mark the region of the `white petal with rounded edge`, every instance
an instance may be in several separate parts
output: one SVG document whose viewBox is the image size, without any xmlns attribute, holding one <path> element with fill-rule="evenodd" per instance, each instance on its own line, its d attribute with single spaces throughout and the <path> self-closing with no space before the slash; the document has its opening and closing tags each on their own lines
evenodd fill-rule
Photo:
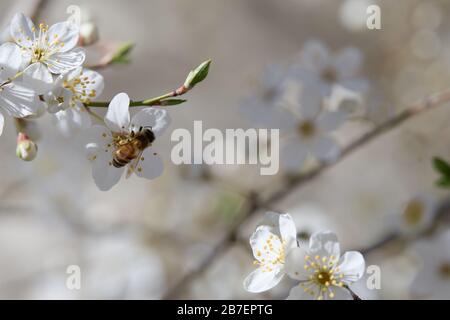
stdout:
<svg viewBox="0 0 450 320">
<path fill-rule="evenodd" d="M 306 67 L 315 70 L 320 70 L 326 67 L 329 62 L 329 54 L 328 49 L 321 41 L 311 40 L 306 43 L 302 52 L 302 64 Z"/>
<path fill-rule="evenodd" d="M 251 273 L 244 281 L 244 286 L 245 290 L 253 293 L 257 293 L 266 291 L 276 286 L 282 279 L 284 275 L 283 271 L 279 268 L 275 268 L 271 271 L 263 270 L 263 268 L 258 268 Z"/>
<path fill-rule="evenodd" d="M 167 111 L 165 110 L 154 108 L 145 108 L 137 113 L 133 118 L 131 122 L 131 129 L 137 131 L 141 127 L 146 127 L 150 126 L 152 131 L 156 137 L 160 136 L 164 131 L 170 124 L 171 120 L 169 115 Z"/>
<path fill-rule="evenodd" d="M 321 257 L 328 257 L 332 256 L 336 259 L 339 259 L 340 255 L 340 246 L 336 234 L 330 231 L 321 231 L 323 232 L 318 232 L 312 235 L 310 239 L 309 246 L 309 250 L 308 252 L 312 255 L 318 255 Z"/>
<path fill-rule="evenodd" d="M 305 258 L 308 254 L 304 248 L 300 247 L 296 247 L 286 252 L 285 265 L 285 273 L 290 277 L 297 280 L 305 280 L 309 278 L 310 273 L 304 269 L 305 262 Z"/>
<path fill-rule="evenodd" d="M 97 186 L 101 191 L 106 191 L 112 188 L 119 181 L 122 174 L 125 168 L 117 168 L 110 164 L 112 160 L 112 156 L 110 152 L 105 152 L 100 149 L 93 161 L 92 175 Z"/>
<path fill-rule="evenodd" d="M 326 132 L 330 132 L 334 131 L 340 127 L 345 121 L 348 114 L 342 111 L 335 111 L 333 112 L 322 112 L 317 119 L 317 125 L 319 129 Z"/>
<path fill-rule="evenodd" d="M 302 119 L 308 119 L 312 120 L 316 118 L 319 114 L 321 110 L 323 99 L 321 92 L 316 87 L 304 85 L 300 94 L 299 109 Z"/>
<path fill-rule="evenodd" d="M 343 274 L 345 276 L 342 280 L 345 284 L 349 284 L 355 282 L 360 279 L 364 275 L 365 269 L 365 261 L 363 256 L 360 252 L 354 251 L 349 251 L 344 254 L 339 261 L 338 265 L 339 269 L 339 273 Z"/>
<path fill-rule="evenodd" d="M 12 43 L 5 43 L 0 46 L 0 65 L 1 69 L 0 74 L 0 78 L 3 80 L 12 77 L 17 73 L 21 66 L 22 62 L 22 56 L 20 48 L 16 45 Z"/>
<path fill-rule="evenodd" d="M 67 52 L 58 52 L 50 56 L 45 62 L 47 65 L 49 70 L 54 74 L 62 74 L 72 70 L 82 65 L 85 59 L 85 51 L 80 48 L 76 48 L 72 50 Z"/>
<path fill-rule="evenodd" d="M 42 105 L 38 99 L 34 91 L 30 89 L 20 86 L 16 84 L 12 83 L 3 87 L 3 90 L 0 94 L 0 108 L 3 108 L 12 116 L 20 118 L 34 114 L 36 114 L 39 109 Z"/>
<path fill-rule="evenodd" d="M 311 151 L 315 157 L 322 161 L 329 162 L 335 161 L 339 157 L 340 153 L 340 148 L 338 144 L 330 137 L 322 136 L 317 138 L 312 141 L 311 147 Z"/>
<path fill-rule="evenodd" d="M 55 114 L 56 125 L 65 137 L 70 137 L 84 129 L 90 128 L 91 123 L 91 119 L 88 113 L 82 109 L 75 107 L 68 108 L 70 109 L 60 111 Z"/>
<path fill-rule="evenodd" d="M 283 146 L 281 159 L 284 169 L 293 172 L 299 172 L 304 163 L 308 155 L 308 150 L 305 145 L 299 138 L 295 137 L 296 138 L 290 138 L 287 142 L 285 146 Z"/>
<path fill-rule="evenodd" d="M 11 36 L 17 44 L 21 45 L 19 46 L 30 47 L 34 38 L 34 33 L 32 30 L 34 25 L 30 18 L 21 13 L 17 13 L 13 18 L 10 25 L 10 30 Z"/>
<path fill-rule="evenodd" d="M 60 52 L 66 52 L 72 49 L 77 45 L 79 37 L 79 27 L 74 23 L 67 21 L 63 22 L 57 23 L 50 27 L 47 34 L 50 44 L 55 43 L 56 39 L 58 42 L 54 45 L 58 47 Z"/>
<path fill-rule="evenodd" d="M 136 175 L 150 180 L 158 177 L 162 174 L 164 167 L 163 163 L 160 157 L 155 152 L 154 148 L 149 147 L 144 150 L 142 156 L 143 160 L 141 159 L 138 166 L 135 171 Z"/>
<path fill-rule="evenodd" d="M 130 123 L 130 118 L 129 109 L 130 99 L 126 93 L 119 93 L 112 99 L 109 105 L 108 110 L 105 116 L 105 122 L 108 127 L 114 132 L 120 132 L 128 130 Z"/>
<path fill-rule="evenodd" d="M 107 148 L 108 144 L 112 144 L 112 137 L 110 131 L 104 126 L 98 125 L 94 125 L 90 127 L 83 131 L 82 136 L 82 140 L 85 145 L 92 143 L 96 145 L 103 150 Z"/>
<path fill-rule="evenodd" d="M 53 83 L 53 78 L 47 67 L 42 63 L 34 63 L 27 67 L 24 71 L 23 79 L 25 84 L 29 85 L 33 89 L 35 90 L 37 94 L 42 94 L 46 93 L 52 89 Z"/>
<path fill-rule="evenodd" d="M 296 246 L 297 246 L 297 233 L 295 224 L 292 218 L 289 214 L 283 214 L 279 216 L 279 222 L 280 234 L 282 239 L 285 243 L 285 250 L 288 250 Z"/>
<path fill-rule="evenodd" d="M 334 61 L 333 64 L 335 68 L 341 76 L 346 77 L 350 77 L 355 75 L 359 70 L 363 61 L 363 57 L 361 51 L 356 48 L 352 47 L 348 47 L 339 52 Z"/>
<path fill-rule="evenodd" d="M 278 256 L 278 252 L 281 251 L 283 246 L 279 237 L 271 232 L 271 227 L 267 226 L 259 226 L 250 238 L 250 245 L 252 249 L 255 259 L 261 262 L 264 258 L 265 263 L 276 260 Z M 268 245 L 269 240 L 272 244 L 271 249 Z"/>
<path fill-rule="evenodd" d="M 308 293 L 299 285 L 297 285 L 291 289 L 287 298 L 287 300 L 314 300 L 315 298 L 315 296 Z"/>
<path fill-rule="evenodd" d="M 89 78 L 89 82 L 90 83 L 86 84 L 86 89 L 85 87 L 86 92 L 90 92 L 94 89 L 96 93 L 95 96 L 90 98 L 93 99 L 98 98 L 102 93 L 104 89 L 104 80 L 103 76 L 99 73 L 95 71 L 87 69 L 83 69 L 82 74 L 83 77 L 87 77 Z"/>
<path fill-rule="evenodd" d="M 270 232 L 271 232 L 281 237 L 280 233 L 279 224 L 279 220 L 280 214 L 278 213 L 269 211 L 265 213 L 263 220 L 258 224 L 270 227 Z"/>
</svg>

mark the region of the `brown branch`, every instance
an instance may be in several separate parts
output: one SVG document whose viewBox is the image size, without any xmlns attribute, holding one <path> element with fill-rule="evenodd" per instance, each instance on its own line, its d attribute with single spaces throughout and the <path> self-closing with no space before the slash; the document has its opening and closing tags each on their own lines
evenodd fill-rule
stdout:
<svg viewBox="0 0 450 320">
<path fill-rule="evenodd" d="M 270 207 L 275 203 L 283 199 L 297 188 L 303 186 L 308 182 L 314 179 L 328 169 L 339 163 L 355 151 L 371 142 L 376 138 L 384 134 L 397 127 L 414 116 L 450 101 L 450 89 L 432 95 L 413 104 L 397 115 L 368 132 L 364 134 L 344 148 L 336 161 L 322 163 L 316 168 L 304 174 L 300 174 L 285 180 L 281 187 L 261 202 L 257 196 L 251 197 L 248 202 L 249 204 L 247 210 L 240 214 L 238 219 L 212 251 L 197 267 L 183 277 L 169 290 L 165 296 L 166 299 L 175 299 L 179 294 L 188 284 L 194 280 L 217 258 L 231 247 L 235 240 L 241 225 L 261 209 Z M 375 250 L 379 246 L 375 246 L 370 250 Z"/>
</svg>

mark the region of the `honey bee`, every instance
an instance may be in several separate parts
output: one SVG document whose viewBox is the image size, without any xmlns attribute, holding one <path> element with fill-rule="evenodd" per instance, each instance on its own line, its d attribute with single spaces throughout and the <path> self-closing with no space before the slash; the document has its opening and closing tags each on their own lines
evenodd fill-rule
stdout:
<svg viewBox="0 0 450 320">
<path fill-rule="evenodd" d="M 113 154 L 113 158 L 112 163 L 114 167 L 119 168 L 126 166 L 128 164 L 130 164 L 128 168 L 127 175 L 127 179 L 131 174 L 136 169 L 139 162 L 142 158 L 142 154 L 144 150 L 154 142 L 155 136 L 151 128 L 152 127 L 140 127 L 137 132 L 132 131 L 129 138 L 125 140 L 120 143 L 117 149 Z"/>
</svg>

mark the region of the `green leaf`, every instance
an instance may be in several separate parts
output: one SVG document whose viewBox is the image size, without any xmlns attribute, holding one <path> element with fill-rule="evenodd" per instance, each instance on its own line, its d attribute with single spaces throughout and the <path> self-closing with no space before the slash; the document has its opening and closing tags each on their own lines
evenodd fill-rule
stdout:
<svg viewBox="0 0 450 320">
<path fill-rule="evenodd" d="M 450 188 L 450 179 L 446 177 L 442 177 L 436 181 L 436 185 L 439 187 L 444 188 Z"/>
<path fill-rule="evenodd" d="M 210 65 L 212 61 L 211 60 L 207 60 L 201 64 L 195 69 L 190 72 L 184 84 L 185 87 L 189 89 L 193 88 L 196 85 L 202 81 L 206 78 L 209 72 Z"/>
<path fill-rule="evenodd" d="M 438 157 L 434 157 L 433 160 L 433 165 L 436 171 L 437 171 L 443 175 L 445 177 L 449 178 L 450 181 L 450 164 L 448 164 L 448 162 L 443 159 Z"/>
<path fill-rule="evenodd" d="M 160 105 L 163 106 L 169 106 L 178 105 L 183 103 L 187 101 L 188 100 L 182 99 L 166 99 L 168 100 L 164 100 L 160 101 Z"/>
<path fill-rule="evenodd" d="M 112 63 L 117 64 L 125 64 L 130 62 L 130 58 L 129 56 L 131 52 L 134 47 L 134 43 L 129 42 L 120 46 L 114 54 L 111 60 Z"/>
</svg>

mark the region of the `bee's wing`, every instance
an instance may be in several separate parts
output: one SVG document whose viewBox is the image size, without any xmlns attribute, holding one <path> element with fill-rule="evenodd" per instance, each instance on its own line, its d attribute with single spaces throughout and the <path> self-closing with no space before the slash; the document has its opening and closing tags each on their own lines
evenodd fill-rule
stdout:
<svg viewBox="0 0 450 320">
<path fill-rule="evenodd" d="M 136 168 L 137 168 L 140 161 L 141 161 L 143 152 L 145 150 L 140 150 L 136 158 L 129 164 L 127 169 L 126 178 L 127 180 L 131 175 L 131 174 L 135 172 Z"/>
</svg>

